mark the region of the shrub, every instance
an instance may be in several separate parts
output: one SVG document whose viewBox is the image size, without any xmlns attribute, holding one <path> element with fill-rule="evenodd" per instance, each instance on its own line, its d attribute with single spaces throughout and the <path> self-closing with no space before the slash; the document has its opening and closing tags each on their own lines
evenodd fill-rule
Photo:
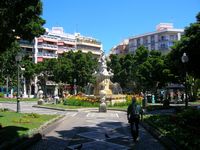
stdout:
<svg viewBox="0 0 200 150">
<path fill-rule="evenodd" d="M 181 112 L 177 114 L 177 118 L 178 118 L 177 122 L 180 126 L 184 126 L 186 125 L 198 127 L 200 126 L 200 110 L 192 108 L 191 108 L 184 110 Z"/>
<path fill-rule="evenodd" d="M 23 117 L 35 118 L 39 118 L 40 116 L 40 115 L 35 113 L 31 113 L 26 115 Z"/>
<path fill-rule="evenodd" d="M 111 106 L 117 107 L 115 106 L 119 107 L 117 106 L 121 107 L 126 106 L 128 107 L 128 105 L 132 102 L 128 101 L 124 102 L 115 103 L 112 105 Z"/>
<path fill-rule="evenodd" d="M 4 93 L 0 92 L 0 98 L 3 98 L 4 97 Z"/>
<path fill-rule="evenodd" d="M 129 103 L 131 103 L 132 99 L 133 96 L 136 97 L 136 103 L 140 105 L 142 105 L 143 97 L 137 94 L 136 95 L 126 95 L 126 101 Z"/>
<path fill-rule="evenodd" d="M 97 106 L 100 104 L 96 102 L 91 102 L 85 101 L 74 99 L 66 99 L 65 101 L 64 99 L 63 105 L 74 106 L 81 106 L 92 107 Z"/>
<path fill-rule="evenodd" d="M 182 147 L 182 149 L 186 149 L 191 150 L 196 149 L 200 149 L 200 141 L 199 136 L 200 132 L 199 128 L 200 124 L 200 110 L 192 108 L 188 108 L 190 109 L 185 109 L 180 112 L 176 114 L 170 115 L 152 115 L 148 117 L 145 117 L 145 121 L 147 122 L 154 127 L 158 129 L 162 132 L 162 134 L 166 135 L 174 139 L 178 145 Z"/>
<path fill-rule="evenodd" d="M 26 123 L 30 123 L 30 120 L 26 118 L 22 117 L 18 119 L 14 119 L 13 122 L 16 123 L 23 123 L 21 124 Z"/>
<path fill-rule="evenodd" d="M 10 110 L 7 108 L 2 108 L 1 107 L 0 112 L 5 112 Z"/>
</svg>

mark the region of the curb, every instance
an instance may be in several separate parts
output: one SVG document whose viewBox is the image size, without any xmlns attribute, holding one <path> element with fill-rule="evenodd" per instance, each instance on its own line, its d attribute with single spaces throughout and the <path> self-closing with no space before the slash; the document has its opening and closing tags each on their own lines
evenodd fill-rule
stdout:
<svg viewBox="0 0 200 150">
<path fill-rule="evenodd" d="M 69 109 L 59 108 L 49 107 L 36 105 L 34 105 L 31 107 L 40 108 L 49 109 L 63 111 L 67 111 L 78 112 L 78 109 Z"/>
<path fill-rule="evenodd" d="M 44 135 L 48 133 L 54 129 L 59 123 L 63 121 L 65 116 L 64 115 L 60 115 L 57 117 L 52 119 L 47 122 L 46 122 L 37 129 L 31 131 L 30 130 L 28 134 L 30 135 L 40 133 L 42 135 Z"/>
</svg>

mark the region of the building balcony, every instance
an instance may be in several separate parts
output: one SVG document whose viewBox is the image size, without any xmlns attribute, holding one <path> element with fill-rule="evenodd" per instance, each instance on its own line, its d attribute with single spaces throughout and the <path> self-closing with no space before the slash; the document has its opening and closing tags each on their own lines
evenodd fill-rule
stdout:
<svg viewBox="0 0 200 150">
<path fill-rule="evenodd" d="M 34 46 L 33 42 L 31 42 L 24 40 L 19 40 L 20 47 L 27 48 L 33 48 L 33 44 Z"/>
<path fill-rule="evenodd" d="M 76 45 L 75 41 L 64 41 L 64 44 L 69 45 Z"/>
<path fill-rule="evenodd" d="M 42 44 L 40 45 L 39 43 L 38 48 L 52 50 L 58 50 L 58 46 L 57 45 L 47 44 Z"/>
<path fill-rule="evenodd" d="M 77 42 L 77 45 L 83 45 L 87 46 L 96 47 L 100 48 L 102 46 L 100 45 L 99 45 L 92 43 L 81 42 Z"/>
<path fill-rule="evenodd" d="M 20 47 L 25 48 L 33 48 L 33 45 L 31 44 L 21 44 L 20 42 Z"/>
<path fill-rule="evenodd" d="M 57 58 L 59 56 L 57 54 L 51 53 L 46 53 L 38 52 L 37 56 L 39 57 L 52 58 Z"/>
<path fill-rule="evenodd" d="M 58 48 L 58 53 L 61 53 L 59 54 L 70 51 L 75 51 L 76 49 L 72 47 L 65 47 L 61 48 Z"/>
</svg>

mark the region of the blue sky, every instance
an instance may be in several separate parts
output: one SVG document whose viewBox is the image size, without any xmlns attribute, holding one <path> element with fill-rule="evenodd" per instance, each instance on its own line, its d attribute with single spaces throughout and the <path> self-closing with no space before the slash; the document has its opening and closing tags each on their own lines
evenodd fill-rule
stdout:
<svg viewBox="0 0 200 150">
<path fill-rule="evenodd" d="M 104 51 L 108 53 L 111 48 L 116 45 L 120 43 L 124 39 L 136 35 L 155 31 L 155 26 L 162 22 L 166 22 L 173 23 L 175 28 L 183 28 L 196 21 L 196 16 L 198 12 L 200 12 L 200 0 L 133 0 L 42 0 L 43 4 L 43 13 L 42 17 L 46 20 L 46 24 L 43 26 L 51 29 L 54 26 L 59 26 L 63 27 L 66 33 L 71 33 L 78 32 L 86 36 L 94 37 L 102 42 Z"/>
</svg>

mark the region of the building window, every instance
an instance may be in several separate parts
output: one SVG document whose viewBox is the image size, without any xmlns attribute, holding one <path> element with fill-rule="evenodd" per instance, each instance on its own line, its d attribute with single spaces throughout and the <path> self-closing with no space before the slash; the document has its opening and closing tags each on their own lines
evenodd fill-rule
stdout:
<svg viewBox="0 0 200 150">
<path fill-rule="evenodd" d="M 175 36 L 174 35 L 170 35 L 170 39 L 171 41 L 175 40 Z"/>
<path fill-rule="evenodd" d="M 141 39 L 137 39 L 137 47 L 139 47 L 141 45 L 140 40 Z"/>
<path fill-rule="evenodd" d="M 154 43 L 155 41 L 155 40 L 154 36 L 151 36 L 151 43 Z"/>
</svg>

